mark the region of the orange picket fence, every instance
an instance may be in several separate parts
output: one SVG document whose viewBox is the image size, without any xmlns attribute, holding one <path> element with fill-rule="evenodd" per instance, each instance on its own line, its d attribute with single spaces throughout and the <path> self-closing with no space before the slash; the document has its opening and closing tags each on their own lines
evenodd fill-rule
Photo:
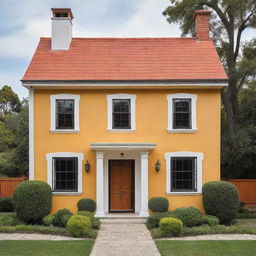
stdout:
<svg viewBox="0 0 256 256">
<path fill-rule="evenodd" d="M 28 179 L 25 177 L 19 177 L 17 178 L 0 178 L 0 197 L 8 197 L 12 196 L 14 191 L 19 184 Z"/>
<path fill-rule="evenodd" d="M 248 205 L 256 205 L 256 179 L 229 179 L 228 181 L 235 185 L 237 188 L 239 192 L 240 196 L 240 200 L 244 202 Z"/>
</svg>

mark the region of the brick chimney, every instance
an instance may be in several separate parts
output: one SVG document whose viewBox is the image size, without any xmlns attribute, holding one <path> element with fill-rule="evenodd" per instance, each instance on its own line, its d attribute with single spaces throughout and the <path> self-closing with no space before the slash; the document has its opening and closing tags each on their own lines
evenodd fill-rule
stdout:
<svg viewBox="0 0 256 256">
<path fill-rule="evenodd" d="M 73 16 L 72 12 L 70 8 L 51 8 L 53 16 L 52 19 L 52 28 L 51 49 L 53 50 L 68 50 L 72 39 L 72 22 Z"/>
<path fill-rule="evenodd" d="M 211 12 L 208 10 L 196 10 L 195 13 L 195 26 L 196 38 L 201 41 L 208 40 L 210 39 L 209 34 L 209 23 Z"/>
</svg>

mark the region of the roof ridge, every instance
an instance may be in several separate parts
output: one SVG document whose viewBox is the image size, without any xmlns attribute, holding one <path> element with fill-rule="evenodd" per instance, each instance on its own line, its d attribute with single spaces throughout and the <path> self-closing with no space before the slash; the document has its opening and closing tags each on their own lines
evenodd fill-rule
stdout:
<svg viewBox="0 0 256 256">
<path fill-rule="evenodd" d="M 76 39 L 95 40 L 103 40 L 101 39 L 108 40 L 166 40 L 194 40 L 197 38 L 193 37 L 72 37 L 72 39 Z M 51 37 L 40 37 L 40 39 L 51 39 Z M 211 41 L 211 39 L 208 40 Z"/>
</svg>

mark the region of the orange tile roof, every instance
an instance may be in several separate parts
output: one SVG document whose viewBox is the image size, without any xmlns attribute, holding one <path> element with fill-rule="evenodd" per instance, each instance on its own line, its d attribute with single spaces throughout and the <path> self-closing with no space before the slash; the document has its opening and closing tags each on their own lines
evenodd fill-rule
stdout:
<svg viewBox="0 0 256 256">
<path fill-rule="evenodd" d="M 151 81 L 158 80 L 196 80 L 227 79 L 227 76 L 220 61 L 213 43 L 211 40 L 197 42 L 194 38 L 73 38 L 71 45 L 69 50 L 51 51 L 51 38 L 41 38 L 31 62 L 22 80 L 25 81 L 43 81 L 47 80 L 68 81 L 82 80 L 83 81 L 127 81 L 132 80 L 136 81 L 145 80 Z"/>
</svg>

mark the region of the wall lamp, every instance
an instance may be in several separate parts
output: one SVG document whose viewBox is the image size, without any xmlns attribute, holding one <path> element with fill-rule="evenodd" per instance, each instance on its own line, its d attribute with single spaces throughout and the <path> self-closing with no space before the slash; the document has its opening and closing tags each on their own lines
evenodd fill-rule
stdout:
<svg viewBox="0 0 256 256">
<path fill-rule="evenodd" d="M 90 170 L 90 166 L 91 168 L 89 161 L 87 160 L 85 164 L 85 171 L 88 173 Z"/>
<path fill-rule="evenodd" d="M 161 164 L 158 159 L 157 162 L 155 164 L 155 168 L 156 172 L 159 172 L 161 167 Z"/>
</svg>

